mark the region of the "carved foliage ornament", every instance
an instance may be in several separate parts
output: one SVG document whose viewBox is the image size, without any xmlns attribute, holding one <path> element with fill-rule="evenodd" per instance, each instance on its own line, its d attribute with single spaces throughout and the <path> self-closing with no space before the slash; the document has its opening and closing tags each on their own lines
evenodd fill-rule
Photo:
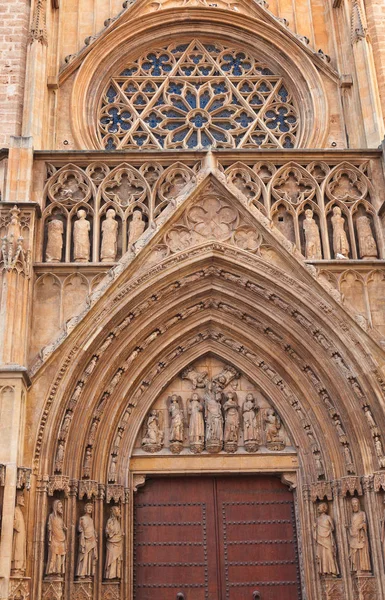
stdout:
<svg viewBox="0 0 385 600">
<path fill-rule="evenodd" d="M 1 214 L 0 226 L 3 236 L 0 242 L 0 271 L 15 271 L 29 277 L 31 268 L 31 252 L 29 246 L 30 215 L 23 214 L 16 205 L 6 215 Z"/>
<path fill-rule="evenodd" d="M 103 95 L 99 112 L 99 135 L 102 147 L 108 150 L 132 148 L 171 148 L 192 149 L 215 147 L 224 148 L 295 147 L 298 126 L 297 112 L 291 95 L 281 77 L 274 75 L 270 69 L 240 49 L 226 47 L 216 43 L 201 43 L 198 39 L 185 44 L 172 44 L 166 47 L 154 49 L 127 65 L 121 73 L 111 79 Z"/>
</svg>

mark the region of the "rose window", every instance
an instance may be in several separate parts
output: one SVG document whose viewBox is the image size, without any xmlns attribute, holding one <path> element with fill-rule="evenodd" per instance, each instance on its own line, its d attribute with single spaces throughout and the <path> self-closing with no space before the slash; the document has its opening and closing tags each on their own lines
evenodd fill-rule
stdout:
<svg viewBox="0 0 385 600">
<path fill-rule="evenodd" d="M 108 150 L 137 148 L 172 149 L 232 148 L 295 148 L 298 129 L 298 114 L 291 94 L 281 77 L 273 74 L 269 69 L 243 51 L 224 47 L 218 44 L 204 44 L 194 39 L 190 44 L 174 45 L 152 51 L 128 65 L 118 76 L 111 79 L 104 93 L 100 110 L 99 131 L 102 147 Z"/>
</svg>

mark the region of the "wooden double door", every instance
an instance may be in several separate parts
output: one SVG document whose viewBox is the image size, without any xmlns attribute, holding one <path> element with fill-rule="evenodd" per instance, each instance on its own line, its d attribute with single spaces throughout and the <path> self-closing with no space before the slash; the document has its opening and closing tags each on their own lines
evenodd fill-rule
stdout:
<svg viewBox="0 0 385 600">
<path fill-rule="evenodd" d="M 134 599 L 140 600 L 301 600 L 301 594 L 293 494 L 274 476 L 237 476 L 233 477 L 175 477 L 150 479 L 135 495 L 134 528 Z"/>
</svg>

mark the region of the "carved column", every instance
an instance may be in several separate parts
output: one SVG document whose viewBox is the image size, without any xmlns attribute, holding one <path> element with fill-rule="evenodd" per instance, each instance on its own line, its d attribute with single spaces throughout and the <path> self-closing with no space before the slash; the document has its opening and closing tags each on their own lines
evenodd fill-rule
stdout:
<svg viewBox="0 0 385 600">
<path fill-rule="evenodd" d="M 43 591 L 43 597 L 46 598 L 46 589 L 41 587 L 44 573 L 45 559 L 45 539 L 47 510 L 47 506 L 49 478 L 48 476 L 39 476 L 37 481 L 36 492 L 36 503 L 35 514 L 39 516 L 39 518 L 35 520 L 36 525 L 34 529 L 34 540 L 33 538 L 34 547 L 33 578 L 33 592 L 36 597 L 40 598 Z"/>
<path fill-rule="evenodd" d="M 77 524 L 77 498 L 79 486 L 78 480 L 70 480 L 70 486 L 67 519 L 67 555 L 71 558 L 68 560 L 65 578 L 65 588 L 67 593 L 67 597 L 73 597 L 74 591 L 75 568 L 77 556 L 75 550 L 76 546 Z"/>
<path fill-rule="evenodd" d="M 347 598 L 353 598 L 348 555 L 348 546 L 346 526 L 347 525 L 344 501 L 344 496 L 346 496 L 346 490 L 340 481 L 333 481 L 331 485 L 334 499 L 333 503 L 334 515 L 336 526 L 336 539 L 338 547 L 338 554 L 341 577 L 342 577 L 344 584 L 344 589 Z M 354 477 L 353 477 L 353 479 L 359 479 Z"/>
<path fill-rule="evenodd" d="M 364 494 L 365 508 L 368 524 L 368 533 L 370 548 L 372 575 L 365 578 L 369 581 L 364 584 L 363 579 L 360 586 L 358 598 L 366 598 L 362 594 L 366 588 L 373 588 L 373 600 L 383 597 L 385 592 L 383 577 L 378 576 L 374 578 L 373 574 L 380 574 L 382 570 L 380 531 L 378 527 L 379 520 L 377 510 L 375 494 L 374 495 L 373 475 L 369 475 L 362 478 L 362 486 Z"/>
</svg>

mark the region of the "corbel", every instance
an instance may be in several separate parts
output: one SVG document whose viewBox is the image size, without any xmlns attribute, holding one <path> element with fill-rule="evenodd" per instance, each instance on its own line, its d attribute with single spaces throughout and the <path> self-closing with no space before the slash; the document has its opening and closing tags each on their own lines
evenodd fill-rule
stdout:
<svg viewBox="0 0 385 600">
<path fill-rule="evenodd" d="M 17 481 L 16 488 L 19 490 L 28 490 L 30 489 L 31 481 L 30 483 L 32 469 L 23 467 L 18 467 L 17 472 Z"/>
</svg>

